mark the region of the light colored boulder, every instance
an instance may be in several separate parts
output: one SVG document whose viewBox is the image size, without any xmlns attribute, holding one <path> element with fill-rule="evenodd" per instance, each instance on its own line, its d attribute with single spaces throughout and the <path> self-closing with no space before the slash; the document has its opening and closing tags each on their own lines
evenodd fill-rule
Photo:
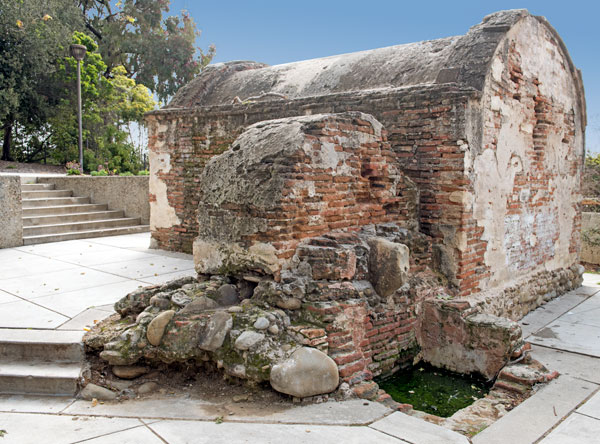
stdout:
<svg viewBox="0 0 600 444">
<path fill-rule="evenodd" d="M 270 324 L 269 320 L 264 317 L 259 317 L 255 322 L 253 326 L 258 330 L 264 330 L 268 328 Z"/>
<path fill-rule="evenodd" d="M 333 392 L 337 388 L 339 381 L 338 367 L 332 359 L 324 353 L 314 348 L 302 347 L 294 352 L 287 360 L 280 364 L 273 366 L 270 375 L 270 382 L 272 387 L 277 391 L 301 398 L 311 396 Z"/>
<path fill-rule="evenodd" d="M 409 267 L 409 249 L 406 245 L 392 242 L 383 238 L 375 237 L 367 240 L 370 248 L 369 261 L 369 280 L 379 295 L 383 297 L 389 296 L 402 286 L 406 280 Z"/>
<path fill-rule="evenodd" d="M 122 379 L 134 379 L 138 377 L 147 373 L 147 368 L 143 366 L 136 366 L 126 365 L 124 366 L 113 366 L 112 371 L 114 375 Z"/>
<path fill-rule="evenodd" d="M 112 400 L 116 399 L 117 395 L 116 393 L 104 387 L 102 387 L 92 383 L 89 383 L 82 389 L 79 396 L 83 399 L 87 400 L 91 400 L 95 399 L 100 400 Z"/>
<path fill-rule="evenodd" d="M 263 334 L 248 330 L 241 333 L 239 337 L 236 340 L 234 345 L 236 349 L 243 350 L 247 350 L 265 338 L 265 335 Z"/>
<path fill-rule="evenodd" d="M 203 311 L 217 308 L 220 305 L 212 299 L 205 296 L 200 296 L 192 301 L 183 308 L 180 312 L 182 314 L 186 313 L 190 314 L 203 312 Z"/>
<path fill-rule="evenodd" d="M 219 311 L 212 315 L 207 325 L 205 330 L 201 336 L 199 342 L 199 348 L 208 351 L 214 351 L 222 346 L 225 338 L 233 326 L 232 316 L 228 313 L 224 311 Z"/>
<path fill-rule="evenodd" d="M 164 333 L 166 327 L 173 317 L 176 311 L 171 310 L 167 310 L 159 314 L 149 323 L 146 335 L 149 343 L 155 346 L 159 345 Z"/>
</svg>

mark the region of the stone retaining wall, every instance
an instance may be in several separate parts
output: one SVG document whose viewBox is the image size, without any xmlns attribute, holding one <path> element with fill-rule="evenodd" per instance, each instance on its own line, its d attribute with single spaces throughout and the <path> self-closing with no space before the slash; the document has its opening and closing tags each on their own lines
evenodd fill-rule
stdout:
<svg viewBox="0 0 600 444">
<path fill-rule="evenodd" d="M 73 190 L 76 196 L 90 197 L 93 203 L 108 204 L 110 210 L 124 210 L 126 217 L 139 217 L 142 224 L 148 224 L 150 219 L 150 207 L 148 199 L 149 191 L 149 176 L 109 176 L 105 177 L 81 176 L 65 176 L 61 177 L 37 177 L 37 183 L 53 183 L 57 189 Z"/>
<path fill-rule="evenodd" d="M 600 265 L 600 245 L 595 244 L 600 241 L 600 236 L 598 232 L 594 232 L 594 230 L 600 230 L 600 213 L 584 212 L 582 215 L 582 228 L 581 226 L 582 236 L 581 261 L 588 264 Z"/>
<path fill-rule="evenodd" d="M 21 180 L 20 176 L 12 175 L 0 175 L 0 248 L 23 246 L 22 219 L 21 188 Z"/>
</svg>

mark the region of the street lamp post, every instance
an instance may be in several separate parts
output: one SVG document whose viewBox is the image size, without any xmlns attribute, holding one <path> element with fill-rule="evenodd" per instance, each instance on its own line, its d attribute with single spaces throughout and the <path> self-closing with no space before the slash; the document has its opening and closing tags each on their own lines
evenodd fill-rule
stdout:
<svg viewBox="0 0 600 444">
<path fill-rule="evenodd" d="M 77 60 L 77 86 L 78 108 L 78 121 L 79 137 L 78 141 L 79 153 L 79 160 L 80 170 L 83 174 L 83 160 L 82 137 L 82 112 L 81 89 L 81 81 L 80 66 L 81 62 L 85 56 L 87 48 L 83 45 L 74 44 L 70 45 L 70 50 L 71 56 Z"/>
</svg>

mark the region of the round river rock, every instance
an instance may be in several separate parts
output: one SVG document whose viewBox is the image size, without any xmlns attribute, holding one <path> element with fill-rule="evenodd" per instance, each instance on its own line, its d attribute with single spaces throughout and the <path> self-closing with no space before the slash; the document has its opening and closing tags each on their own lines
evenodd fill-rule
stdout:
<svg viewBox="0 0 600 444">
<path fill-rule="evenodd" d="M 279 392 L 302 398 L 332 392 L 337 388 L 339 381 L 338 367 L 332 359 L 324 353 L 314 348 L 302 347 L 294 352 L 286 361 L 273 367 L 270 373 L 270 382 L 272 387 Z"/>
</svg>

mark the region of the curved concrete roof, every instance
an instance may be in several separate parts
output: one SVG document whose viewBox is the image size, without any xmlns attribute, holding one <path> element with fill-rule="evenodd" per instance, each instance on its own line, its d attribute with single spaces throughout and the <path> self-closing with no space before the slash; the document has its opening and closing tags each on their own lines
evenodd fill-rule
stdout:
<svg viewBox="0 0 600 444">
<path fill-rule="evenodd" d="M 483 91 L 489 64 L 499 43 L 514 24 L 529 14 L 526 10 L 510 10 L 495 13 L 485 17 L 481 23 L 471 28 L 465 35 L 309 60 L 273 66 L 252 62 L 232 62 L 210 65 L 197 77 L 178 92 L 166 108 L 188 108 L 202 106 L 223 105 L 246 100 L 272 100 L 291 99 L 345 92 L 453 82 Z"/>
</svg>

